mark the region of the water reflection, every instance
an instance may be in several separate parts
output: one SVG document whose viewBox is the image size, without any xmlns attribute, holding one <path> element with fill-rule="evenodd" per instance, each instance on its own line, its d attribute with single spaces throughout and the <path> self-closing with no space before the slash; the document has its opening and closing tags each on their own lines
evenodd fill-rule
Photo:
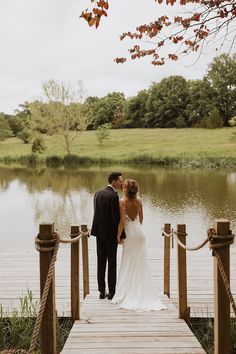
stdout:
<svg viewBox="0 0 236 354">
<path fill-rule="evenodd" d="M 207 228 L 212 225 L 213 218 L 229 218 L 235 230 L 236 172 L 186 170 L 163 168 L 134 168 L 118 166 L 114 167 L 89 167 L 69 170 L 63 169 L 49 169 L 45 168 L 31 169 L 19 167 L 0 167 L 0 234 L 1 248 L 33 248 L 33 238 L 37 232 L 39 223 L 54 220 L 56 227 L 61 234 L 69 234 L 69 228 L 71 224 L 91 223 L 93 210 L 92 202 L 93 194 L 97 189 L 106 184 L 108 173 L 112 170 L 122 170 L 124 178 L 131 177 L 137 179 L 140 183 L 145 215 L 144 228 L 147 235 L 149 245 L 159 245 L 161 241 L 160 230 L 165 222 L 171 222 L 174 227 L 178 223 L 186 223 L 189 235 L 189 242 L 194 243 L 199 240 L 205 238 Z"/>
</svg>

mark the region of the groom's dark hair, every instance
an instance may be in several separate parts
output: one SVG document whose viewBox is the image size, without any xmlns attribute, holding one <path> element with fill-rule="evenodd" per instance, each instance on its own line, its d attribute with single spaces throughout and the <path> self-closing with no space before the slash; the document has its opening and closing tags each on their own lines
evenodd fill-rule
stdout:
<svg viewBox="0 0 236 354">
<path fill-rule="evenodd" d="M 113 183 L 111 182 L 113 181 L 117 181 L 120 176 L 122 176 L 122 173 L 118 172 L 113 172 L 109 174 L 108 179 L 109 184 Z"/>
</svg>

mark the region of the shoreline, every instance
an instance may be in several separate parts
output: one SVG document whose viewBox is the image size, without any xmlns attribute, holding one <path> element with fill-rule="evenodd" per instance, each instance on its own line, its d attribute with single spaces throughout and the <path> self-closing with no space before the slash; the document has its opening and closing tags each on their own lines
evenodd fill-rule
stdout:
<svg viewBox="0 0 236 354">
<path fill-rule="evenodd" d="M 89 156 L 81 156 L 74 154 L 62 156 L 55 155 L 44 158 L 36 154 L 31 154 L 27 155 L 13 157 L 11 156 L 0 157 L 0 163 L 5 166 L 11 166 L 17 164 L 23 166 L 32 167 L 43 166 L 51 168 L 65 167 L 98 166 L 106 166 L 114 165 L 139 167 L 143 166 L 160 167 L 170 167 L 186 169 L 221 169 L 236 170 L 236 158 L 232 157 L 203 157 L 205 158 L 171 157 L 155 158 L 151 156 L 145 155 L 134 156 L 133 158 L 120 159 L 102 158 L 104 157 L 93 158 Z"/>
</svg>

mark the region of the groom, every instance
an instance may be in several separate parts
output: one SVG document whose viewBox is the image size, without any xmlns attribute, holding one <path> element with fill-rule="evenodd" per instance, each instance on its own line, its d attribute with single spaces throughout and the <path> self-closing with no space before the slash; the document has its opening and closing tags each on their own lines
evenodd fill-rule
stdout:
<svg viewBox="0 0 236 354">
<path fill-rule="evenodd" d="M 110 300 L 114 297 L 116 282 L 117 235 L 118 226 L 120 218 L 119 205 L 119 199 L 116 190 L 122 190 L 123 184 L 122 174 L 119 172 L 112 172 L 108 177 L 108 184 L 106 187 L 99 190 L 95 193 L 94 200 L 94 214 L 91 232 L 91 235 L 96 236 L 97 252 L 97 273 L 98 289 L 100 293 L 99 298 L 103 300 L 106 296 Z M 109 293 L 106 295 L 106 285 L 105 281 L 106 265 L 108 261 L 108 285 Z"/>
</svg>

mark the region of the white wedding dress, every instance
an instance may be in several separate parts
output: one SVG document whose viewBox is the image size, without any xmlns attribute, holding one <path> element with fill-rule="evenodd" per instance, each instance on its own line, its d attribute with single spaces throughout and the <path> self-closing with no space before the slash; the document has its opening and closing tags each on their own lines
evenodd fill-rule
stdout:
<svg viewBox="0 0 236 354">
<path fill-rule="evenodd" d="M 122 257 L 119 275 L 115 294 L 112 300 L 112 304 L 118 304 L 120 308 L 138 311 L 161 310 L 166 308 L 158 298 L 153 283 L 148 264 L 148 260 L 144 234 L 137 215 L 134 220 L 130 219 L 128 215 L 125 215 L 125 229 L 126 239 L 124 240 Z"/>
</svg>

